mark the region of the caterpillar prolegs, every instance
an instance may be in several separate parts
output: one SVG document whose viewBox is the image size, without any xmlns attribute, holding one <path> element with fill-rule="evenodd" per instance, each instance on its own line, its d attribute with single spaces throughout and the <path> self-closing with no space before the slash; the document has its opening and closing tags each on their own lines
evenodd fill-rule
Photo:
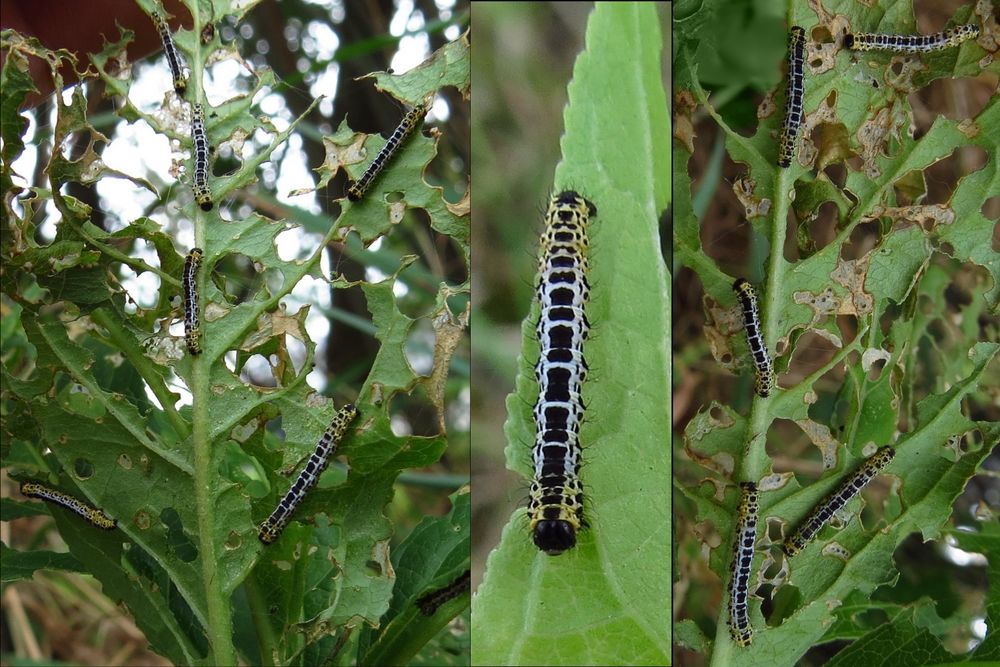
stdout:
<svg viewBox="0 0 1000 667">
<path fill-rule="evenodd" d="M 179 97 L 183 95 L 186 89 L 186 80 L 183 70 L 184 61 L 179 53 L 173 40 L 170 28 L 166 21 L 159 13 L 154 11 L 151 16 L 163 44 L 165 54 L 172 73 L 173 81 L 173 85 L 176 93 Z"/>
<path fill-rule="evenodd" d="M 426 616 L 431 616 L 444 604 L 449 601 L 470 590 L 471 584 L 471 571 L 467 570 L 450 584 L 440 589 L 429 592 L 417 600 L 416 603 L 422 614 Z"/>
<path fill-rule="evenodd" d="M 539 276 L 536 295 L 541 309 L 536 329 L 541 353 L 534 369 L 539 391 L 533 412 L 536 425 L 536 437 L 533 449 L 534 477 L 531 487 L 528 512 L 534 544 L 548 555 L 557 555 L 575 546 L 578 532 L 585 524 L 583 510 L 583 486 L 579 476 L 581 457 L 579 431 L 584 409 L 580 392 L 588 370 L 582 347 L 590 328 L 585 313 L 589 292 L 587 277 L 588 222 L 598 212 L 592 203 L 574 191 L 564 191 L 553 197 L 545 215 L 546 228 L 541 238 Z"/>
<path fill-rule="evenodd" d="M 347 190 L 347 196 L 350 201 L 358 201 L 363 198 L 368 189 L 405 140 L 419 125 L 429 109 L 427 104 L 423 103 L 409 110 L 395 129 L 385 144 L 360 178 L 350 183 Z"/>
<path fill-rule="evenodd" d="M 805 33 L 804 29 L 798 26 L 793 26 L 790 31 L 789 46 L 789 65 L 785 112 L 782 125 L 780 140 L 778 164 L 783 168 L 789 167 L 795 154 L 799 131 L 803 121 L 804 101 L 804 61 Z"/>
<path fill-rule="evenodd" d="M 182 287 L 184 303 L 184 323 L 186 344 L 191 355 L 197 355 L 201 353 L 199 307 L 197 285 L 197 275 L 203 256 L 203 251 L 199 248 L 193 248 L 186 257 L 182 278 Z"/>
<path fill-rule="evenodd" d="M 203 105 L 194 103 L 192 119 L 192 140 L 195 156 L 193 191 L 196 201 L 202 210 L 209 211 L 213 208 L 213 204 L 210 191 L 207 183 L 208 173 L 209 146 L 206 132 Z"/>
</svg>

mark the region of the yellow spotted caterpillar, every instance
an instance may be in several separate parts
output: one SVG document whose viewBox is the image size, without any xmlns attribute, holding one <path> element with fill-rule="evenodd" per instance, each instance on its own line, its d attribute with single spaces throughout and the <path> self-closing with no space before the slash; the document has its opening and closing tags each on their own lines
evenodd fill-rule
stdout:
<svg viewBox="0 0 1000 667">
<path fill-rule="evenodd" d="M 183 60 L 179 53 L 173 40 L 169 26 L 165 20 L 159 13 L 154 11 L 152 14 L 152 19 L 161 39 L 168 62 L 173 78 L 173 84 L 175 91 L 178 96 L 183 96 L 186 89 L 186 79 L 183 72 Z"/>
<path fill-rule="evenodd" d="M 362 199 L 371 185 L 405 140 L 419 125 L 429 109 L 428 105 L 424 103 L 413 108 L 408 111 L 385 144 L 360 178 L 350 183 L 347 190 L 347 196 L 350 201 L 358 201 Z"/>
<path fill-rule="evenodd" d="M 754 482 L 742 482 L 740 486 L 740 492 L 735 529 L 733 556 L 729 589 L 729 618 L 730 634 L 733 641 L 740 646 L 747 646 L 752 642 L 753 630 L 749 618 L 749 586 L 757 527 L 759 504 L 759 492 Z"/>
<path fill-rule="evenodd" d="M 470 570 L 467 570 L 446 587 L 430 592 L 418 599 L 416 603 L 422 614 L 426 616 L 432 616 L 440 606 L 449 601 L 470 590 L 470 578 L 471 574 Z"/>
<path fill-rule="evenodd" d="M 536 330 L 541 352 L 534 370 L 540 391 L 533 412 L 536 425 L 536 437 L 533 449 L 534 478 L 530 488 L 529 519 L 535 545 L 548 555 L 557 555 L 575 546 L 578 531 L 585 525 L 583 513 L 583 486 L 578 476 L 581 459 L 579 432 L 584 409 L 581 393 L 587 370 L 583 347 L 590 326 L 584 313 L 590 290 L 587 279 L 588 221 L 597 212 L 594 204 L 575 192 L 566 190 L 552 198 L 545 216 L 546 227 L 541 239 L 540 264 L 536 296 L 541 308 Z"/>
<path fill-rule="evenodd" d="M 79 515 L 98 528 L 109 530 L 115 528 L 117 524 L 116 520 L 110 517 L 102 511 L 72 496 L 45 486 L 36 482 L 23 482 L 20 486 L 21 493 L 27 497 L 38 498 L 61 506 Z"/>
<path fill-rule="evenodd" d="M 785 168 L 789 167 L 795 154 L 799 131 L 803 121 L 804 97 L 804 57 L 805 35 L 804 29 L 798 26 L 793 26 L 790 31 L 789 50 L 789 67 L 784 118 L 781 131 L 778 162 L 779 166 Z"/>
<path fill-rule="evenodd" d="M 775 384 L 773 365 L 764 341 L 760 319 L 758 300 L 756 291 L 748 281 L 739 277 L 733 284 L 733 288 L 741 304 L 745 330 L 749 348 L 753 358 L 756 371 L 755 392 L 762 397 L 767 397 L 773 389 Z"/>
<path fill-rule="evenodd" d="M 190 354 L 197 355 L 201 353 L 199 314 L 199 305 L 197 287 L 197 275 L 203 256 L 203 251 L 199 248 L 193 248 L 186 257 L 182 278 L 182 289 L 184 301 L 184 317 L 185 339 Z"/>
<path fill-rule="evenodd" d="M 807 545 L 827 522 L 866 486 L 894 457 L 896 451 L 890 445 L 880 449 L 865 462 L 835 490 L 820 502 L 792 535 L 784 541 L 784 551 L 790 556 L 795 555 Z"/>
<path fill-rule="evenodd" d="M 259 525 L 258 536 L 261 542 L 268 546 L 277 540 L 290 520 L 293 513 L 309 491 L 317 482 L 351 423 L 358 413 L 355 405 L 349 404 L 339 410 L 317 444 L 315 451 L 311 454 L 304 468 L 268 518 Z"/>
<path fill-rule="evenodd" d="M 844 38 L 844 44 L 846 48 L 857 51 L 880 50 L 907 53 L 915 53 L 935 51 L 957 46 L 968 40 L 978 38 L 980 31 L 979 25 L 967 24 L 929 35 L 902 35 L 863 33 L 847 34 Z"/>
<path fill-rule="evenodd" d="M 210 191 L 207 184 L 208 176 L 208 167 L 209 149 L 206 131 L 203 106 L 199 104 L 194 104 L 192 119 L 192 138 L 195 155 L 195 161 L 193 191 L 196 201 L 202 210 L 209 211 L 213 208 L 213 204 Z"/>
</svg>

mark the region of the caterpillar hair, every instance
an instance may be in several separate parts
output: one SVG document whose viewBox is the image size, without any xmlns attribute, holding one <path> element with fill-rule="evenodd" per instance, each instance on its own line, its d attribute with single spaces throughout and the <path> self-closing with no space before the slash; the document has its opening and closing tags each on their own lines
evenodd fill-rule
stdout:
<svg viewBox="0 0 1000 667">
<path fill-rule="evenodd" d="M 192 138 L 195 155 L 195 162 L 193 190 L 196 201 L 202 210 L 209 211 L 213 209 L 213 204 L 208 186 L 208 164 L 209 150 L 202 104 L 194 104 L 192 119 Z"/>
<path fill-rule="evenodd" d="M 805 35 L 804 29 L 798 26 L 793 26 L 790 31 L 789 52 L 789 66 L 785 110 L 780 139 L 778 165 L 783 168 L 789 167 L 796 151 L 798 134 L 803 121 L 804 99 L 804 57 Z"/>
<path fill-rule="evenodd" d="M 749 619 L 749 585 L 757 526 L 759 503 L 759 495 L 756 485 L 752 482 L 744 482 L 740 484 L 741 492 L 736 519 L 732 568 L 729 589 L 729 622 L 731 639 L 740 646 L 748 646 L 752 641 L 753 629 Z"/>
<path fill-rule="evenodd" d="M 470 570 L 467 570 L 446 587 L 428 593 L 418 599 L 416 603 L 422 614 L 426 616 L 431 616 L 445 603 L 470 590 L 470 578 L 471 574 Z"/>
<path fill-rule="evenodd" d="M 183 71 L 184 61 L 179 53 L 173 40 L 171 31 L 166 21 L 159 13 L 154 11 L 152 14 L 152 19 L 161 39 L 166 57 L 173 76 L 173 85 L 176 93 L 180 98 L 184 95 L 187 82 Z"/>
<path fill-rule="evenodd" d="M 846 34 L 844 40 L 844 44 L 847 49 L 858 51 L 878 50 L 905 53 L 917 53 L 941 50 L 959 45 L 968 40 L 978 38 L 980 34 L 979 26 L 971 24 L 957 26 L 931 35 L 903 35 L 864 33 Z"/>
<path fill-rule="evenodd" d="M 773 365 L 764 341 L 761 325 L 757 294 L 755 290 L 749 282 L 743 278 L 739 278 L 733 283 L 733 288 L 741 304 L 747 341 L 754 363 L 756 372 L 755 391 L 760 396 L 766 398 L 775 386 L 775 381 Z"/>
<path fill-rule="evenodd" d="M 564 191 L 551 200 L 545 217 L 546 227 L 541 240 L 539 276 L 536 293 L 540 308 L 536 331 L 540 346 L 540 354 L 534 370 L 540 391 L 533 412 L 536 425 L 536 440 L 533 448 L 534 478 L 530 489 L 529 516 L 534 544 L 548 555 L 557 555 L 575 546 L 578 531 L 585 525 L 583 513 L 583 485 L 579 477 L 581 454 L 579 431 L 584 409 L 581 393 L 587 370 L 583 347 L 590 326 L 585 313 L 590 288 L 587 279 L 588 226 L 590 217 L 596 215 L 596 206 L 574 191 Z"/>
</svg>

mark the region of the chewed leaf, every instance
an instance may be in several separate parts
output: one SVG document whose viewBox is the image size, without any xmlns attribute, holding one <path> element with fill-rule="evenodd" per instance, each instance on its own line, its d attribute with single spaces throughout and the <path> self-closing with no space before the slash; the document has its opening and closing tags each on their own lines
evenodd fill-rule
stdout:
<svg viewBox="0 0 1000 667">
<path fill-rule="evenodd" d="M 714 645 L 699 644 L 705 659 L 726 664 L 757 664 L 769 654 L 799 659 L 815 644 L 860 637 L 874 609 L 904 617 L 885 603 L 895 592 L 872 593 L 880 586 L 893 586 L 905 558 L 897 548 L 914 531 L 931 541 L 948 528 L 954 504 L 997 441 L 996 430 L 977 418 L 1000 347 L 980 342 L 995 325 L 1000 263 L 987 251 L 993 227 L 982 194 L 1000 192 L 997 175 L 998 99 L 951 88 L 945 108 L 955 111 L 954 98 L 971 102 L 945 117 L 935 94 L 933 113 L 911 108 L 912 94 L 938 78 L 979 75 L 991 61 L 977 35 L 988 21 L 978 6 L 958 9 L 942 34 L 918 35 L 910 3 L 876 3 L 868 9 L 838 2 L 819 9 L 795 2 L 786 17 L 751 18 L 797 34 L 794 24 L 804 27 L 804 81 L 798 86 L 794 53 L 773 54 L 764 44 L 746 59 L 767 57 L 754 74 L 721 72 L 713 65 L 745 47 L 746 25 L 700 30 L 677 55 L 679 115 L 692 126 L 674 146 L 677 164 L 687 163 L 677 201 L 676 258 L 705 294 L 681 319 L 704 316 L 705 328 L 679 345 L 675 360 L 692 376 L 684 394 L 696 407 L 684 428 L 684 456 L 677 459 L 675 484 L 693 518 L 677 547 L 685 553 L 702 553 L 710 577 L 694 566 L 682 576 L 687 591 L 742 585 L 742 573 L 731 583 L 738 484 L 758 484 L 763 532 L 755 539 L 749 587 L 749 632 L 731 635 L 733 587 L 716 610 L 714 592 L 692 596 L 680 614 L 702 628 L 715 624 Z M 753 80 L 765 72 L 781 75 L 757 107 L 757 127 L 747 132 L 742 111 L 757 98 L 745 95 L 735 104 L 722 93 L 735 77 Z M 777 386 L 767 397 L 752 397 L 747 376 L 765 355 L 773 355 Z M 791 152 L 780 109 L 804 87 L 802 137 Z M 759 300 L 759 323 L 741 291 L 734 300 L 728 286 L 736 276 L 747 275 Z M 732 194 L 713 168 L 734 162 Z M 731 320 L 736 305 L 743 310 L 749 343 Z M 939 190 L 944 173 L 955 182 L 950 193 Z M 788 154 L 787 169 L 771 164 L 778 154 Z M 719 135 L 714 151 L 700 137 Z M 700 644 L 688 626 L 685 642 Z M 719 405 L 720 388 L 732 407 Z"/>
</svg>

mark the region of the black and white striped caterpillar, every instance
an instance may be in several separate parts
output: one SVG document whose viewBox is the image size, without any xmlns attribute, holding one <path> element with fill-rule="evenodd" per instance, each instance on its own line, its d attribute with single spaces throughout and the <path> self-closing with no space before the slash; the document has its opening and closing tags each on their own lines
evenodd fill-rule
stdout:
<svg viewBox="0 0 1000 667">
<path fill-rule="evenodd" d="M 186 257 L 182 278 L 182 289 L 184 301 L 184 317 L 185 339 L 190 354 L 197 355 L 201 353 L 200 336 L 199 305 L 197 287 L 197 275 L 203 256 L 203 250 L 196 247 L 191 250 Z"/>
<path fill-rule="evenodd" d="M 735 526 L 733 557 L 729 589 L 729 622 L 731 639 L 740 646 L 748 646 L 752 641 L 753 629 L 749 619 L 749 585 L 756 535 L 759 506 L 759 492 L 754 482 L 742 482 L 740 486 L 740 495 Z"/>
<path fill-rule="evenodd" d="M 844 38 L 844 44 L 846 48 L 858 51 L 881 50 L 905 53 L 915 53 L 936 51 L 951 47 L 957 46 L 966 41 L 977 38 L 980 34 L 979 26 L 972 24 L 968 24 L 955 27 L 929 35 L 903 35 L 864 33 L 847 34 Z"/>
<path fill-rule="evenodd" d="M 445 603 L 470 590 L 471 584 L 471 570 L 467 570 L 447 586 L 428 593 L 418 599 L 416 603 L 422 614 L 426 616 L 431 616 Z"/>
<path fill-rule="evenodd" d="M 893 459 L 895 452 L 894 447 L 886 446 L 864 461 L 862 465 L 837 488 L 817 505 L 794 533 L 784 541 L 784 550 L 790 558 L 802 550 L 815 536 L 828 521 L 853 498 Z"/>
<path fill-rule="evenodd" d="M 733 284 L 733 288 L 741 304 L 746 335 L 749 349 L 753 357 L 756 373 L 755 390 L 758 395 L 766 398 L 775 387 L 775 380 L 772 361 L 767 350 L 762 332 L 757 295 L 756 291 L 748 281 L 739 277 Z"/>
<path fill-rule="evenodd" d="M 398 150 L 402 143 L 419 125 L 429 110 L 428 104 L 424 103 L 412 108 L 406 113 L 385 144 L 360 178 L 350 183 L 347 189 L 347 196 L 350 201 L 358 201 L 362 199 L 373 182 Z"/>
<path fill-rule="evenodd" d="M 262 543 L 269 545 L 276 541 L 290 520 L 293 513 L 309 491 L 317 482 L 351 423 L 358 413 L 354 404 L 348 404 L 339 410 L 320 439 L 315 450 L 310 456 L 304 468 L 268 518 L 259 525 L 258 536 Z"/>
<path fill-rule="evenodd" d="M 184 66 L 184 62 L 174 43 L 169 26 L 165 20 L 159 13 L 154 11 L 151 16 L 155 26 L 161 38 L 164 50 L 173 78 L 173 84 L 175 91 L 178 96 L 183 96 L 186 89 L 186 79 L 183 72 Z"/>
<path fill-rule="evenodd" d="M 804 29 L 798 26 L 793 26 L 790 31 L 789 46 L 789 67 L 785 109 L 780 138 L 778 165 L 783 168 L 789 167 L 795 154 L 799 131 L 803 121 L 804 101 L 804 59 L 805 33 Z"/>
<path fill-rule="evenodd" d="M 574 191 L 565 191 L 552 198 L 545 217 L 546 228 L 541 238 L 540 267 L 536 296 L 541 307 L 536 331 L 540 346 L 540 355 L 534 371 L 540 391 L 533 412 L 536 424 L 536 440 L 533 448 L 534 478 L 530 490 L 529 515 L 534 544 L 548 555 L 557 555 L 575 546 L 577 533 L 585 524 L 583 513 L 583 486 L 578 476 L 581 459 L 579 432 L 584 409 L 581 393 L 588 369 L 582 348 L 590 327 L 584 312 L 590 292 L 587 279 L 588 221 L 598 212 L 592 203 Z"/>
<path fill-rule="evenodd" d="M 39 498 L 61 506 L 79 515 L 98 528 L 110 530 L 117 526 L 117 522 L 101 510 L 90 505 L 72 496 L 45 486 L 36 482 L 22 482 L 20 486 L 21 493 L 27 497 Z"/>
<path fill-rule="evenodd" d="M 209 148 L 206 131 L 203 106 L 198 103 L 193 105 L 192 124 L 192 137 L 195 161 L 193 189 L 195 200 L 203 211 L 210 211 L 213 207 L 210 191 L 207 184 L 208 178 L 208 168 Z"/>
</svg>

